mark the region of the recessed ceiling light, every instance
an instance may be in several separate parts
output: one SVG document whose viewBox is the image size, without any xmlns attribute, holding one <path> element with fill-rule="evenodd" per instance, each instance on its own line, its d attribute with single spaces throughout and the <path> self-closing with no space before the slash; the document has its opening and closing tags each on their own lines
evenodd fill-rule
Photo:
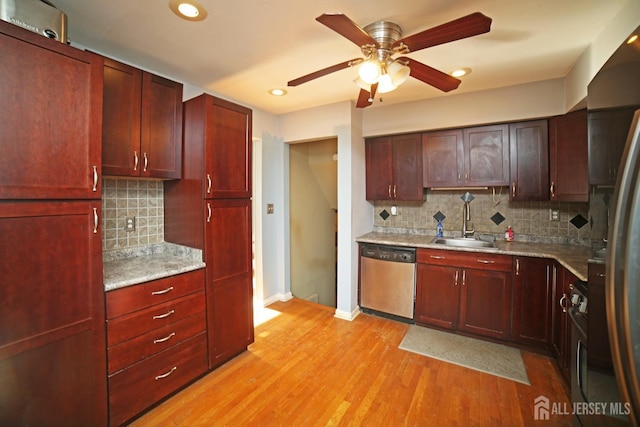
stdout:
<svg viewBox="0 0 640 427">
<path fill-rule="evenodd" d="M 205 19 L 207 15 L 206 9 L 194 0 L 170 0 L 169 5 L 170 9 L 178 16 L 186 20 L 193 21 L 199 21 Z"/>
<path fill-rule="evenodd" d="M 279 88 L 276 88 L 269 90 L 269 92 L 271 95 L 278 96 L 283 96 L 287 94 L 287 91 L 283 89 Z"/>
<path fill-rule="evenodd" d="M 634 34 L 627 40 L 627 44 L 631 44 L 638 40 L 638 37 L 640 37 L 636 34 Z"/>
<path fill-rule="evenodd" d="M 459 68 L 461 69 L 457 69 L 450 72 L 450 75 L 454 77 L 461 77 L 467 75 L 471 73 L 471 69 L 469 68 Z"/>
</svg>

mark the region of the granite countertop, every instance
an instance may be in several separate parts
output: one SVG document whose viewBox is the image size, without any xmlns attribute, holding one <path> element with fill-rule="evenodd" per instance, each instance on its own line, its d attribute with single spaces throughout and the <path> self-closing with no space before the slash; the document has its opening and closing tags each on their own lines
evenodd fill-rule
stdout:
<svg viewBox="0 0 640 427">
<path fill-rule="evenodd" d="M 448 246 L 432 243 L 435 237 L 431 235 L 420 235 L 396 233 L 371 232 L 356 238 L 357 243 L 369 243 L 411 247 L 474 252 L 484 252 L 555 259 L 572 273 L 580 280 L 587 281 L 588 275 L 588 262 L 599 262 L 592 257 L 593 252 L 591 248 L 585 246 L 551 243 L 525 242 L 514 241 L 510 242 L 496 240 L 496 248 L 473 248 Z"/>
<path fill-rule="evenodd" d="M 130 249 L 110 251 L 103 254 L 103 274 L 105 291 L 110 291 L 124 287 L 204 268 L 205 264 L 202 260 L 202 251 L 184 246 L 165 243 Z"/>
</svg>

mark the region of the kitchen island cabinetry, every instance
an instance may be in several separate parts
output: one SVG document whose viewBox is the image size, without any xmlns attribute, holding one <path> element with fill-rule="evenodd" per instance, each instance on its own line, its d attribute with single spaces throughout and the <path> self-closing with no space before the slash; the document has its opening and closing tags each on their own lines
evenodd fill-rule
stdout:
<svg viewBox="0 0 640 427">
<path fill-rule="evenodd" d="M 107 424 L 107 404 L 106 367 L 100 219 L 101 169 L 102 62 L 92 55 L 0 20 L 0 193 L 0 344 L 0 426 L 33 426 L 103 426 Z"/>
<path fill-rule="evenodd" d="M 417 323 L 429 324 L 479 335 L 506 340 L 511 336 L 512 260 L 510 256 L 485 253 L 471 253 L 443 250 L 417 249 L 418 269 L 416 311 L 415 319 Z"/>
<path fill-rule="evenodd" d="M 564 201 L 587 202 L 589 195 L 589 177 L 587 115 L 586 109 L 560 116 L 552 117 L 549 121 L 549 140 L 550 200 L 555 201 Z"/>
<path fill-rule="evenodd" d="M 102 131 L 102 170 L 104 175 L 155 178 L 181 178 L 182 134 L 182 101 L 183 85 L 178 83 L 108 58 L 104 58 L 103 126 Z"/>
<path fill-rule="evenodd" d="M 509 124 L 510 164 L 511 187 L 510 192 L 510 200 L 549 200 L 549 158 L 548 129 L 547 120 L 533 121 Z"/>
<path fill-rule="evenodd" d="M 509 184 L 509 136 L 508 125 L 491 125 L 470 128 L 431 132 L 422 134 L 423 168 L 423 187 L 428 188 L 499 186 L 505 186 Z"/>
<path fill-rule="evenodd" d="M 190 272 L 137 285 L 126 287 L 107 292 L 106 300 L 109 401 L 110 425 L 119 426 L 158 401 L 207 371 L 206 320 L 204 282 L 204 270 Z"/>
<path fill-rule="evenodd" d="M 518 343 L 544 349 L 548 349 L 551 339 L 551 309 L 555 267 L 554 261 L 546 258 L 519 257 L 514 258 L 514 289 L 513 312 L 513 324 L 512 339 Z"/>
<path fill-rule="evenodd" d="M 588 146 L 589 184 L 594 185 L 613 186 L 616 182 L 619 165 L 627 138 L 634 112 L 639 107 L 626 107 L 626 108 L 592 111 L 588 112 Z"/>
<path fill-rule="evenodd" d="M 419 134 L 410 134 L 368 139 L 365 143 L 366 183 L 366 200 L 374 200 L 420 201 L 424 199 L 422 181 L 422 151 L 421 138 Z"/>
<path fill-rule="evenodd" d="M 203 260 L 207 263 L 205 269 L 209 368 L 218 366 L 244 350 L 253 340 L 253 319 L 251 207 L 251 142 L 252 110 L 205 94 L 184 102 L 184 179 L 177 181 L 165 181 L 165 241 L 203 250 Z"/>
</svg>

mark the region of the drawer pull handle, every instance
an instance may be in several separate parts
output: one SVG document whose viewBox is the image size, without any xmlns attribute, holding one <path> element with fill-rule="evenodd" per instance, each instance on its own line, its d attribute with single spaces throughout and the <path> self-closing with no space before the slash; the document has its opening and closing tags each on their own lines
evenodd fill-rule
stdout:
<svg viewBox="0 0 640 427">
<path fill-rule="evenodd" d="M 99 179 L 97 170 L 97 166 L 93 166 L 93 182 L 92 191 L 96 193 L 97 189 Z"/>
<path fill-rule="evenodd" d="M 477 260 L 478 263 L 487 264 L 493 264 L 496 262 L 492 260 L 488 260 L 478 259 Z"/>
<path fill-rule="evenodd" d="M 161 319 L 166 318 L 173 314 L 174 314 L 175 311 L 174 310 L 170 310 L 170 311 L 164 314 L 160 315 L 153 316 L 153 319 Z"/>
<path fill-rule="evenodd" d="M 159 380 L 167 377 L 172 374 L 176 369 L 177 371 L 177 366 L 172 367 L 167 373 L 159 375 L 155 377 L 155 380 Z"/>
<path fill-rule="evenodd" d="M 207 194 L 209 194 L 211 193 L 212 183 L 211 175 L 209 174 L 207 174 Z"/>
<path fill-rule="evenodd" d="M 175 288 L 172 286 L 160 291 L 154 291 L 150 293 L 153 295 L 162 295 L 167 293 L 173 290 Z"/>
<path fill-rule="evenodd" d="M 435 259 L 445 259 L 445 257 L 443 256 L 431 255 L 430 258 Z"/>
<path fill-rule="evenodd" d="M 162 343 L 167 341 L 176 335 L 176 334 L 174 331 L 164 338 L 152 340 L 154 344 Z"/>
</svg>

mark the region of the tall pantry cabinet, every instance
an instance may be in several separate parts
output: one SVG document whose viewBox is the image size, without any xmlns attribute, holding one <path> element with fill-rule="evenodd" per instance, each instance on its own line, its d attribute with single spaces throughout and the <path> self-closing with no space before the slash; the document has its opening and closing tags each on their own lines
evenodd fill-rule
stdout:
<svg viewBox="0 0 640 427">
<path fill-rule="evenodd" d="M 107 407 L 106 367 L 100 217 L 101 178 L 102 61 L 90 54 L 7 23 L 0 21 L 0 179 L 0 387 L 0 425 L 95 426 L 106 425 Z"/>
<path fill-rule="evenodd" d="M 251 165 L 251 138 L 252 110 L 209 95 L 204 94 L 184 102 L 183 118 L 184 127 L 183 180 L 165 183 L 165 240 L 176 243 L 202 249 L 205 263 L 209 359 L 210 368 L 218 366 L 244 350 L 254 340 L 252 300 Z"/>
</svg>

